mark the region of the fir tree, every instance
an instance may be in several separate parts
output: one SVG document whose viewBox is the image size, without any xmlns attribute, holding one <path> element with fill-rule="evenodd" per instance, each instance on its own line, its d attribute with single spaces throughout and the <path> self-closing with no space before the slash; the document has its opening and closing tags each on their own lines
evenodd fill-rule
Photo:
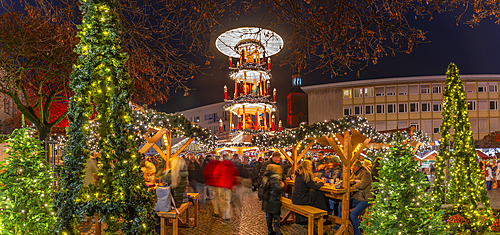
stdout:
<svg viewBox="0 0 500 235">
<path fill-rule="evenodd" d="M 44 159 L 44 151 L 40 141 L 34 137 L 34 131 L 27 128 L 15 129 L 8 141 L 10 148 L 5 152 L 10 156 L 0 163 L 0 199 L 0 234 L 8 234 L 12 235 L 25 234 L 41 234 L 39 235 L 51 234 L 55 218 L 53 210 L 52 195 L 52 171 L 50 166 Z"/>
<path fill-rule="evenodd" d="M 469 233 L 486 230 L 490 226 L 493 221 L 492 212 L 485 187 L 485 182 L 481 175 L 481 171 L 478 164 L 478 158 L 476 153 L 468 116 L 466 96 L 463 88 L 463 84 L 460 79 L 459 71 L 455 64 L 451 63 L 448 68 L 447 72 L 446 87 L 444 91 L 443 115 L 443 122 L 441 128 L 441 136 L 438 157 L 437 155 L 436 174 L 433 186 L 433 197 L 441 202 L 446 202 L 453 205 L 454 212 L 466 218 L 469 222 L 463 227 L 458 227 L 459 232 Z M 445 180 L 446 160 L 451 160 L 450 177 L 449 181 Z M 450 131 L 452 127 L 454 128 L 453 141 L 453 151 L 450 151 Z M 478 202 L 483 203 L 485 210 L 479 210 L 478 208 Z"/>
<path fill-rule="evenodd" d="M 390 149 L 386 157 L 381 163 L 381 167 L 379 173 L 379 181 L 372 184 L 373 190 L 378 192 L 375 197 L 374 204 L 368 208 L 368 212 L 362 223 L 363 230 L 368 234 L 385 234 L 389 235 L 402 234 L 421 234 L 425 235 L 432 234 L 446 234 L 446 228 L 443 221 L 442 212 L 433 210 L 434 203 L 427 195 L 424 190 L 430 185 L 425 178 L 424 173 L 417 171 L 418 164 L 411 149 L 405 145 L 398 143 Z"/>
</svg>

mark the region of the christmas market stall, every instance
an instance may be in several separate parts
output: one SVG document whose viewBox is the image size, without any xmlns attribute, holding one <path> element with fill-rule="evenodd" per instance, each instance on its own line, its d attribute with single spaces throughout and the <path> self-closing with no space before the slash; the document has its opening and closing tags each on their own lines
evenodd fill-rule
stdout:
<svg viewBox="0 0 500 235">
<path fill-rule="evenodd" d="M 414 138 L 415 134 L 413 131 L 408 133 L 406 131 L 383 134 L 378 133 L 374 128 L 369 125 L 365 119 L 353 116 L 350 116 L 339 119 L 316 123 L 312 125 L 302 125 L 298 128 L 283 131 L 276 133 L 269 133 L 257 136 L 253 139 L 253 143 L 263 149 L 268 148 L 273 148 L 278 150 L 287 160 L 292 162 L 294 172 L 298 162 L 313 146 L 316 148 L 332 148 L 341 160 L 343 165 L 342 179 L 350 179 L 351 175 L 350 168 L 355 161 L 360 158 L 361 153 L 370 145 L 373 150 L 389 148 L 391 146 L 384 143 L 391 143 L 397 139 L 406 140 L 408 144 L 414 142 L 414 149 L 423 151 L 424 149 L 429 147 L 428 137 L 422 140 Z M 334 185 L 325 184 L 320 190 L 325 192 L 326 197 L 338 199 L 342 201 L 342 205 L 347 205 L 342 207 L 341 217 L 329 215 L 328 220 L 340 225 L 336 234 L 352 234 L 352 227 L 349 221 L 349 204 L 351 193 L 358 189 L 345 186 L 337 189 Z M 290 211 L 283 219 L 282 222 L 286 222 L 291 213 Z M 286 148 L 291 148 L 291 155 L 287 154 Z M 293 185 L 293 181 L 289 180 L 285 183 Z"/>
</svg>

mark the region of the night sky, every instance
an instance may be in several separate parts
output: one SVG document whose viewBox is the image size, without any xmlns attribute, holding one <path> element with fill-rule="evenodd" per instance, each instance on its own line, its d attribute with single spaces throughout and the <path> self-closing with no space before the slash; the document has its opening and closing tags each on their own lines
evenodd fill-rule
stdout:
<svg viewBox="0 0 500 235">
<path fill-rule="evenodd" d="M 454 62 L 460 70 L 460 74 L 500 74 L 500 26 L 495 24 L 493 20 L 483 20 L 480 25 L 473 28 L 460 22 L 457 27 L 455 17 L 459 11 L 440 14 L 435 14 L 433 20 L 424 19 L 412 20 L 412 25 L 426 32 L 427 42 L 417 45 L 411 54 L 402 53 L 379 59 L 378 64 L 370 66 L 361 71 L 360 76 L 356 75 L 357 71 L 349 71 L 347 75 L 331 78 L 329 73 L 323 74 L 321 70 L 312 72 L 302 71 L 302 82 L 303 86 L 345 81 L 380 78 L 435 75 L 444 75 L 450 62 Z M 213 76 L 197 75 L 187 83 L 189 87 L 195 89 L 187 96 L 183 96 L 183 92 L 171 93 L 170 101 L 153 107 L 160 111 L 169 112 L 180 111 L 223 101 L 223 86 L 228 85 L 228 94 L 233 94 L 234 84 L 229 77 L 228 58 L 217 51 L 215 59 L 211 61 L 211 68 L 204 71 Z M 284 50 L 272 58 L 272 74 L 271 87 L 277 87 L 277 105 L 280 111 L 280 119 L 286 122 L 286 96 L 291 88 L 291 77 L 294 71 L 289 65 L 278 66 L 280 62 L 290 53 L 286 46 L 288 40 L 285 33 L 278 28 L 273 30 L 283 37 L 285 45 Z M 247 16 L 220 29 L 216 36 L 227 30 L 243 26 L 258 26 L 259 14 Z M 204 65 L 205 59 L 200 57 L 193 60 L 200 65 Z M 215 42 L 216 35 L 211 41 Z"/>
</svg>

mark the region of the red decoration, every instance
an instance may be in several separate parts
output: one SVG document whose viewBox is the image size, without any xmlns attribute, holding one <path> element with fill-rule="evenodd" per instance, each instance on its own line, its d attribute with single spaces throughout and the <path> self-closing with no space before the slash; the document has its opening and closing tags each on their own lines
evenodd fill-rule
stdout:
<svg viewBox="0 0 500 235">
<path fill-rule="evenodd" d="M 227 100 L 227 87 L 225 84 L 224 89 L 224 100 Z"/>
</svg>

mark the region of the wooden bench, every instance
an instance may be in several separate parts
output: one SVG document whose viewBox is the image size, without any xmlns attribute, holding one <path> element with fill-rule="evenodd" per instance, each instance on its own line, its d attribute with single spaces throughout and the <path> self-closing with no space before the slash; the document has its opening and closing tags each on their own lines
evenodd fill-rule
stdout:
<svg viewBox="0 0 500 235">
<path fill-rule="evenodd" d="M 323 224 L 325 220 L 323 217 L 327 215 L 327 211 L 319 209 L 315 207 L 304 205 L 294 205 L 290 199 L 283 197 L 282 196 L 281 201 L 283 207 L 289 210 L 285 216 L 284 216 L 280 222 L 282 224 L 294 223 L 295 221 L 294 216 L 295 218 L 294 212 L 304 216 L 308 218 L 308 234 L 313 235 L 314 229 L 314 222 L 317 218 L 318 222 L 318 234 L 323 234 Z M 293 217 L 289 220 L 290 215 Z"/>
<path fill-rule="evenodd" d="M 189 202 L 183 204 L 177 208 L 179 212 L 177 215 L 177 210 L 173 209 L 168 212 L 156 212 L 161 219 L 161 235 L 166 235 L 166 219 L 172 219 L 173 231 L 173 235 L 178 235 L 179 231 L 179 225 L 189 227 L 190 215 L 189 210 L 189 206 L 193 203 Z M 195 199 L 194 212 L 194 226 L 198 226 L 198 201 L 199 193 L 187 193 Z M 181 219 L 181 214 L 185 211 L 186 213 L 185 221 Z"/>
</svg>

